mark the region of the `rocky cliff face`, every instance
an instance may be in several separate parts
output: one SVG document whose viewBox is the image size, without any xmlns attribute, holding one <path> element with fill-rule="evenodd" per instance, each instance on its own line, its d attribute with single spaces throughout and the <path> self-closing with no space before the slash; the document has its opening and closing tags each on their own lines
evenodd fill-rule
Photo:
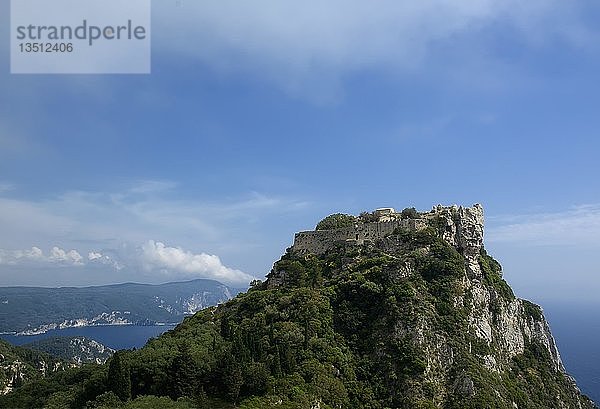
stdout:
<svg viewBox="0 0 600 409">
<path fill-rule="evenodd" d="M 554 396 L 553 407 L 561 408 L 578 407 L 591 407 L 591 403 L 580 395 L 573 379 L 566 374 L 558 349 L 547 322 L 540 307 L 527 301 L 515 297 L 503 278 L 500 264 L 486 254 L 484 247 L 484 213 L 481 205 L 476 204 L 471 207 L 450 207 L 436 206 L 429 212 L 419 214 L 418 218 L 428 220 L 426 230 L 440 238 L 459 253 L 464 269 L 456 277 L 457 286 L 453 289 L 452 306 L 465 315 L 465 325 L 468 353 L 489 375 L 502 377 L 514 370 L 515 362 L 535 349 L 539 359 L 544 359 L 555 375 L 564 385 L 562 391 Z M 389 330 L 398 341 L 408 337 L 425 352 L 427 362 L 424 377 L 436 385 L 452 383 L 449 388 L 445 388 L 436 398 L 442 402 L 448 394 L 470 398 L 475 397 L 479 391 L 473 377 L 467 369 L 459 374 L 451 374 L 457 363 L 456 346 L 447 331 L 440 331 L 432 322 L 431 317 L 423 316 L 408 320 L 397 320 Z M 368 243 L 361 251 L 373 252 L 404 260 L 401 267 L 393 273 L 397 279 L 419 275 L 420 261 L 406 255 L 406 237 L 395 233 Z M 283 288 L 294 282 L 296 272 L 276 265 L 266 283 L 266 288 Z M 343 252 L 356 243 L 346 241 L 330 252 Z M 415 249 L 425 255 L 432 254 L 432 242 Z M 516 399 L 506 399 L 514 409 L 520 407 Z M 353 261 L 346 260 L 347 265 L 341 269 L 353 270 Z M 497 387 L 493 390 L 500 396 L 502 388 Z M 422 227 L 416 230 L 425 233 Z"/>
<path fill-rule="evenodd" d="M 472 307 L 469 316 L 469 323 L 474 334 L 488 345 L 497 344 L 503 357 L 509 359 L 523 352 L 525 343 L 534 340 L 544 345 L 552 359 L 555 369 L 564 371 L 560 356 L 548 324 L 543 315 L 540 307 L 518 298 L 504 299 L 498 289 L 493 286 L 486 285 L 481 265 L 486 262 L 482 257 L 484 253 L 484 217 L 482 205 L 476 204 L 472 207 L 436 207 L 432 212 L 440 219 L 439 230 L 444 241 L 456 248 L 465 259 L 465 270 L 464 289 L 470 291 Z M 487 358 L 487 365 L 494 370 L 499 369 L 496 357 L 491 356 Z M 500 265 L 494 262 L 496 270 L 492 272 L 501 278 L 502 274 Z M 456 303 L 464 303 L 463 298 L 457 298 Z M 487 261 L 487 268 L 492 268 Z"/>
<path fill-rule="evenodd" d="M 438 205 L 427 215 L 430 220 L 435 220 L 436 227 L 441 234 L 442 239 L 460 251 L 467 261 L 466 267 L 470 277 L 476 279 L 481 277 L 481 272 L 479 264 L 479 256 L 483 248 L 484 224 L 483 208 L 480 204 L 476 204 L 471 207 L 459 207 L 457 206 L 445 207 Z"/>
</svg>

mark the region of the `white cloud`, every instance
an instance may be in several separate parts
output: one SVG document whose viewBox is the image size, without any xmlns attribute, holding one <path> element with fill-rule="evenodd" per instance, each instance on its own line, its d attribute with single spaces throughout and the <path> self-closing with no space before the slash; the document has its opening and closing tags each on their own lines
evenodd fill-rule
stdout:
<svg viewBox="0 0 600 409">
<path fill-rule="evenodd" d="M 468 36 L 472 42 L 485 36 L 477 35 L 484 29 L 506 24 L 513 34 L 518 32 L 528 44 L 550 43 L 557 36 L 572 42 L 580 42 L 589 35 L 582 27 L 578 5 L 557 0 L 505 1 L 483 0 L 428 0 L 412 1 L 382 0 L 375 3 L 361 0 L 340 0 L 299 2 L 290 0 L 244 2 L 229 0 L 202 2 L 191 0 L 157 2 L 155 6 L 157 19 L 153 24 L 153 40 L 161 52 L 175 52 L 186 57 L 196 58 L 213 67 L 219 72 L 249 71 L 274 81 L 294 92 L 313 91 L 330 86 L 347 74 L 367 69 L 376 69 L 394 74 L 421 67 L 429 55 L 440 48 L 454 49 L 461 36 Z M 190 46 L 190 38 L 194 38 L 194 47 Z"/>
<path fill-rule="evenodd" d="M 254 192 L 242 198 L 212 201 L 197 198 L 181 199 L 177 191 L 151 189 L 153 194 L 140 193 L 148 190 L 149 182 L 143 182 L 140 186 L 114 192 L 68 192 L 55 197 L 41 200 L 32 200 L 0 197 L 0 223 L 3 233 L 0 237 L 0 248 L 9 246 L 26 247 L 33 241 L 52 245 L 58 242 L 79 248 L 78 240 L 88 241 L 93 240 L 96 248 L 114 247 L 120 242 L 141 243 L 152 237 L 159 237 L 163 240 L 188 245 L 199 246 L 215 253 L 226 243 L 229 247 L 246 248 L 249 240 L 237 234 L 241 228 L 249 226 L 258 218 L 269 218 L 275 215 L 284 215 L 303 210 L 307 206 L 306 202 L 288 198 L 268 196 Z M 92 245 L 85 252 L 93 250 Z"/>
<path fill-rule="evenodd" d="M 490 31 L 501 31 L 503 40 L 508 36 L 520 39 L 525 45 L 567 44 L 597 48 L 598 38 L 595 27 L 587 23 L 585 2 L 568 2 L 557 0 L 502 0 L 425 0 L 413 1 L 381 0 L 374 3 L 362 0 L 296 1 L 289 0 L 221 1 L 167 0 L 153 2 L 153 21 L 152 25 L 153 59 L 173 61 L 177 59 L 199 61 L 215 71 L 219 77 L 235 74 L 273 84 L 294 95 L 325 102 L 338 98 L 343 89 L 343 81 L 352 74 L 367 71 L 402 79 L 406 74 L 434 70 L 434 75 L 452 79 L 456 75 L 473 87 L 475 77 L 484 78 L 484 83 L 507 75 L 499 67 L 506 67 L 502 57 L 494 54 L 497 47 L 490 46 Z M 69 77 L 63 85 L 92 95 L 95 99 L 110 102 L 112 84 L 108 82 Z M 38 88 L 25 89 L 21 83 L 18 89 L 10 81 L 0 85 L 9 89 L 8 95 L 19 95 L 29 105 L 39 99 Z M 149 92 L 143 100 L 165 97 Z M 453 64 L 448 62 L 448 55 L 455 55 L 457 61 Z M 10 26 L 0 7 L 0 13 L 6 23 L 0 27 Z M 514 76 L 510 75 L 510 85 L 514 87 Z M 1 43 L 0 51 L 9 45 Z M 490 61 L 494 64 L 480 64 Z"/>
<path fill-rule="evenodd" d="M 158 270 L 169 275 L 173 274 L 178 275 L 184 274 L 190 277 L 201 278 L 209 278 L 226 283 L 247 284 L 255 278 L 239 270 L 232 269 L 224 266 L 218 256 L 203 253 L 195 254 L 177 247 L 168 247 L 163 243 L 150 240 L 142 246 L 141 260 L 146 270 Z"/>
<path fill-rule="evenodd" d="M 55 262 L 59 263 L 63 263 L 75 265 L 83 265 L 82 261 L 83 257 L 75 250 L 66 251 L 62 249 L 57 247 L 53 247 L 50 253 L 49 260 Z"/>
<path fill-rule="evenodd" d="M 88 255 L 88 259 L 91 261 L 101 259 L 103 258 L 103 255 L 100 253 L 94 252 L 90 252 Z"/>
<path fill-rule="evenodd" d="M 594 245 L 600 242 L 600 204 L 577 206 L 561 212 L 549 212 L 525 215 L 516 215 L 496 217 L 490 220 L 493 226 L 486 231 L 486 240 L 493 243 L 507 242 L 536 245 Z"/>
<path fill-rule="evenodd" d="M 117 271 L 121 270 L 126 266 L 119 261 L 108 255 L 100 253 L 101 252 L 92 251 L 88 253 L 88 259 L 91 264 L 98 264 L 107 265 L 112 267 Z"/>
<path fill-rule="evenodd" d="M 201 278 L 213 279 L 228 284 L 247 285 L 254 277 L 239 270 L 226 267 L 218 256 L 204 253 L 195 254 L 178 247 L 169 247 L 162 243 L 150 240 L 139 246 L 123 246 L 117 255 L 108 255 L 98 251 L 90 251 L 86 259 L 75 249 L 67 251 L 59 247 L 53 247 L 47 256 L 38 246 L 27 250 L 10 250 L 0 249 L 0 265 L 36 267 L 37 268 L 62 267 L 70 266 L 81 267 L 99 265 L 110 266 L 115 272 L 127 269 L 130 273 L 143 269 L 155 278 L 174 280 Z"/>
<path fill-rule="evenodd" d="M 65 265 L 79 265 L 83 269 L 65 270 L 59 285 L 69 285 L 68 276 L 80 283 L 104 283 L 130 281 L 157 282 L 166 278 L 176 280 L 200 276 L 240 282 L 248 278 L 234 269 L 224 266 L 219 257 L 229 265 L 234 265 L 258 275 L 268 272 L 272 262 L 285 250 L 286 240 L 291 240 L 291 232 L 280 228 L 283 221 L 298 217 L 308 209 L 308 203 L 304 201 L 252 192 L 238 199 L 208 200 L 181 194 L 175 183 L 155 184 L 143 181 L 139 188 L 128 186 L 113 192 L 68 192 L 54 197 L 39 199 L 8 198 L 0 196 L 0 249 L 30 249 L 33 243 L 44 250 L 43 258 L 34 263 L 32 256 L 26 257 L 23 251 L 0 250 L 0 273 L 8 273 L 10 265 L 30 265 L 34 267 L 57 267 Z M 157 268 L 146 270 L 140 258 L 144 253 L 142 247 L 151 238 L 159 238 L 161 243 L 174 243 L 173 248 L 194 249 L 193 253 L 199 257 L 189 257 L 187 264 L 176 265 L 155 259 Z M 41 269 L 31 269 L 29 283 L 35 282 L 34 274 L 45 277 Z M 22 285 L 18 275 L 14 274 L 11 285 Z M 53 283 L 48 277 L 44 283 Z M 169 273 L 166 277 L 160 269 Z M 51 251 L 55 245 L 59 250 Z"/>
<path fill-rule="evenodd" d="M 12 250 L 0 249 L 0 264 L 11 265 L 42 265 L 79 266 L 84 265 L 82 256 L 75 250 L 66 251 L 61 248 L 55 246 L 50 250 L 49 255 L 45 255 L 43 251 L 39 248 L 35 246 L 27 250 Z"/>
<path fill-rule="evenodd" d="M 39 248 L 34 246 L 29 250 L 19 251 L 13 252 L 13 258 L 16 260 L 24 259 L 25 260 L 41 261 L 45 259 L 42 250 Z M 8 258 L 10 259 L 10 255 Z"/>
</svg>

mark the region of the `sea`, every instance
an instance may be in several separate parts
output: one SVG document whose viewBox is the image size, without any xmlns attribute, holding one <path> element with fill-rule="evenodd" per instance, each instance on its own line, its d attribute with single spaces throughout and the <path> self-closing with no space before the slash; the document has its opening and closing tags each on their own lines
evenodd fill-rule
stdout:
<svg viewBox="0 0 600 409">
<path fill-rule="evenodd" d="M 581 391 L 589 397 L 600 407 L 600 305 L 582 305 L 542 303 L 545 315 L 549 323 L 564 365 L 568 373 L 575 378 Z"/>
<path fill-rule="evenodd" d="M 600 403 L 600 315 L 598 306 L 589 306 L 542 303 L 544 307 L 544 313 L 549 322 L 567 372 L 575 378 L 580 389 L 585 394 L 597 403 Z M 174 328 L 174 325 L 149 326 L 119 325 L 121 326 L 100 326 L 71 328 L 49 331 L 43 334 L 28 336 L 0 335 L 4 339 L 14 345 L 20 345 L 41 339 L 59 336 L 71 337 L 76 336 L 86 336 L 114 349 L 129 349 L 142 347 L 148 340 Z"/>
<path fill-rule="evenodd" d="M 126 325 L 109 325 L 105 326 L 99 326 L 77 327 L 53 330 L 47 331 L 46 333 L 34 335 L 0 335 L 1 338 L 14 345 L 21 345 L 43 339 L 55 337 L 67 337 L 84 336 L 116 350 L 125 349 L 140 348 L 145 345 L 148 340 L 174 328 L 175 325 L 145 326 Z"/>
</svg>

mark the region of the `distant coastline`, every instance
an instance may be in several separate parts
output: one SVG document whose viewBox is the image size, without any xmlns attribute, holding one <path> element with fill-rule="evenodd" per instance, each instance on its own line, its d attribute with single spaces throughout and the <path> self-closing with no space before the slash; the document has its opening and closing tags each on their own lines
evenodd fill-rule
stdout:
<svg viewBox="0 0 600 409">
<path fill-rule="evenodd" d="M 212 280 L 197 279 L 185 282 L 176 282 L 157 285 L 133 284 L 122 284 L 82 288 L 0 287 L 0 301 L 8 301 L 0 304 L 4 319 L 0 323 L 0 334 L 11 335 L 36 335 L 45 333 L 50 330 L 78 327 L 116 325 L 135 325 L 140 326 L 167 325 L 180 322 L 187 316 L 192 315 L 202 309 L 216 305 L 232 298 L 239 291 Z"/>
<path fill-rule="evenodd" d="M 38 329 L 22 331 L 18 331 L 0 332 L 0 336 L 6 335 L 13 336 L 22 336 L 24 337 L 45 334 L 50 331 L 62 330 L 66 329 L 75 328 L 100 327 L 126 326 L 145 327 L 177 326 L 180 322 L 166 322 L 144 323 L 137 323 L 125 322 L 123 323 L 104 323 L 80 325 L 62 326 L 59 325 L 43 329 Z"/>
</svg>

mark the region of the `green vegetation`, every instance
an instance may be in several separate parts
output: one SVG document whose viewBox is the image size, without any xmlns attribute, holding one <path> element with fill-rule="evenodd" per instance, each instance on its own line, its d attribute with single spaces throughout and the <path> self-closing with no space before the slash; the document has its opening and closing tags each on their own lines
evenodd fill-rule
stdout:
<svg viewBox="0 0 600 409">
<path fill-rule="evenodd" d="M 411 219 L 418 218 L 419 216 L 419 212 L 418 214 L 417 210 L 413 207 L 409 208 L 406 208 L 402 210 L 401 214 L 401 218 L 404 219 Z"/>
<path fill-rule="evenodd" d="M 434 215 L 436 216 L 429 218 L 427 222 L 429 227 L 433 230 L 437 236 L 442 237 L 443 234 L 446 230 L 446 223 L 447 225 L 446 219 L 438 215 Z"/>
<path fill-rule="evenodd" d="M 123 361 L 121 357 L 123 353 L 121 352 L 116 352 L 110 361 L 108 370 L 107 383 L 108 389 L 117 396 L 120 400 L 125 401 L 129 400 L 131 397 L 131 376 L 128 363 Z"/>
<path fill-rule="evenodd" d="M 79 337 L 55 337 L 38 340 L 24 345 L 22 347 L 43 352 L 70 362 L 81 363 L 93 363 L 98 362 L 103 363 L 111 356 L 114 350 L 85 337 L 77 336 Z"/>
<path fill-rule="evenodd" d="M 484 278 L 486 284 L 495 289 L 500 296 L 509 301 L 515 298 L 513 291 L 502 277 L 502 269 L 500 264 L 495 259 L 488 255 L 483 248 L 479 260 L 480 265 Z"/>
<path fill-rule="evenodd" d="M 104 366 L 90 365 L 57 374 L 50 378 L 27 383 L 12 393 L 0 398 L 0 407 L 143 408 L 308 408 L 318 404 L 322 408 L 510 408 L 514 401 L 521 408 L 559 407 L 558 400 L 573 408 L 579 400 L 563 374 L 556 371 L 546 349 L 536 344 L 528 344 L 525 353 L 507 361 L 501 374 L 491 371 L 482 364 L 483 355 L 500 355 L 499 346 L 475 337 L 469 326 L 470 290 L 465 285 L 465 260 L 457 250 L 439 238 L 435 230 L 431 228 L 416 232 L 401 229 L 377 243 L 360 246 L 344 245 L 321 256 L 287 253 L 276 264 L 268 279 L 285 275 L 282 286 L 256 282 L 249 291 L 224 304 L 204 310 L 186 319 L 174 329 L 153 340 L 140 350 L 118 352 Z M 497 292 L 504 297 L 515 297 L 505 290 L 499 264 L 483 253 L 480 260 L 487 290 Z"/>
<path fill-rule="evenodd" d="M 543 317 L 543 313 L 540 307 L 537 305 L 527 300 L 522 300 L 523 308 L 524 306 L 524 311 L 526 316 L 531 318 L 536 321 L 540 321 Z"/>
<path fill-rule="evenodd" d="M 54 370 L 63 370 L 69 365 L 65 361 L 42 352 L 22 347 L 16 347 L 0 339 L 0 391 L 8 387 L 15 388 L 22 386 L 28 382 L 43 378 L 45 374 L 41 370 L 46 367 L 48 369 L 44 371 L 48 374 Z"/>
<path fill-rule="evenodd" d="M 328 216 L 321 220 L 316 226 L 316 230 L 329 230 L 353 226 L 355 224 L 356 220 L 355 216 L 350 215 L 346 214 L 337 213 Z"/>
<path fill-rule="evenodd" d="M 361 221 L 365 223 L 376 222 L 380 219 L 379 218 L 375 213 L 376 212 L 368 212 L 364 211 L 360 213 L 359 218 Z"/>
</svg>

